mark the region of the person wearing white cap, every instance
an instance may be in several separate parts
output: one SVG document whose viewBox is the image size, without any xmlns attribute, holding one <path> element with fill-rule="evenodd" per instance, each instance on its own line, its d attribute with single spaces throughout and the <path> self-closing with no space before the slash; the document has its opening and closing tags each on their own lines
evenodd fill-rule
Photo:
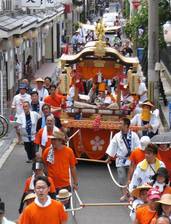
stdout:
<svg viewBox="0 0 171 224">
<path fill-rule="evenodd" d="M 131 162 L 128 173 L 128 184 L 131 181 L 132 175 L 138 163 L 145 159 L 145 151 L 144 151 L 146 147 L 150 144 L 151 141 L 149 137 L 147 136 L 143 136 L 142 138 L 141 136 L 140 142 L 141 146 L 132 151 L 129 157 L 129 159 Z"/>
<path fill-rule="evenodd" d="M 36 82 L 36 88 L 33 89 L 33 91 L 37 91 L 39 96 L 39 101 L 44 101 L 44 98 L 49 95 L 48 90 L 43 86 L 44 84 L 44 80 L 40 77 L 35 80 Z"/>
</svg>

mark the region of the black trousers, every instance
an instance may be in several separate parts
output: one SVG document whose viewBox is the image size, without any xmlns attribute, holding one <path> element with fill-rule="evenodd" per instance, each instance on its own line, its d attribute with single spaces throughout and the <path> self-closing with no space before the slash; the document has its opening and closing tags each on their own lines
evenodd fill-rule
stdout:
<svg viewBox="0 0 171 224">
<path fill-rule="evenodd" d="M 31 160 L 35 159 L 35 145 L 33 141 L 31 142 L 24 142 L 24 147 L 27 154 L 28 159 Z"/>
</svg>

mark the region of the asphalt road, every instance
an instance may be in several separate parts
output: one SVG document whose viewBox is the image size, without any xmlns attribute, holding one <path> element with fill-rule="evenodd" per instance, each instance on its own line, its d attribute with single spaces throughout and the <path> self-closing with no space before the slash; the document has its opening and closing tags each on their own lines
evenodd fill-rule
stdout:
<svg viewBox="0 0 171 224">
<path fill-rule="evenodd" d="M 21 197 L 23 190 L 25 180 L 31 173 L 31 164 L 25 163 L 26 159 L 26 155 L 22 145 L 17 145 L 9 157 L 4 165 L 0 170 L 0 196 L 6 204 L 6 217 L 14 221 L 18 216 L 18 209 Z M 115 186 L 110 178 L 106 165 L 86 163 L 81 162 L 77 165 L 79 180 L 79 195 L 81 199 L 84 203 L 107 202 L 118 202 L 121 195 L 119 189 Z M 81 211 L 77 211 L 74 219 L 71 215 L 68 223 L 90 224 L 89 223 L 97 224 L 120 223 L 131 223 L 129 218 L 128 211 L 127 207 L 85 207 Z M 74 196 L 74 203 L 77 207 L 77 203 Z"/>
</svg>

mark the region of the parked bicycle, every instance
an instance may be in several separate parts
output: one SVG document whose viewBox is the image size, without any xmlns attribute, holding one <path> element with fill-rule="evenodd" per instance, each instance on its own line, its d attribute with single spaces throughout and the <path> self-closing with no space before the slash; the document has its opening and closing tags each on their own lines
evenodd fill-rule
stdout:
<svg viewBox="0 0 171 224">
<path fill-rule="evenodd" d="M 0 138 L 4 137 L 7 133 L 8 131 L 9 125 L 8 118 L 7 120 L 4 116 L 0 115 Z"/>
</svg>

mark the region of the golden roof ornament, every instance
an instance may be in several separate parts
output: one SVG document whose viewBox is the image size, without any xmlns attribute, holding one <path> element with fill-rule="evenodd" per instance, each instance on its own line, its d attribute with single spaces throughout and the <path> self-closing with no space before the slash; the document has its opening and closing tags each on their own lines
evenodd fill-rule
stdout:
<svg viewBox="0 0 171 224">
<path fill-rule="evenodd" d="M 105 51 L 106 43 L 104 42 L 105 36 L 105 27 L 101 19 L 100 22 L 98 22 L 95 28 L 95 32 L 98 40 L 96 43 L 95 48 L 96 46 L 95 50 L 95 54 L 96 56 L 101 57 L 105 56 Z"/>
</svg>

